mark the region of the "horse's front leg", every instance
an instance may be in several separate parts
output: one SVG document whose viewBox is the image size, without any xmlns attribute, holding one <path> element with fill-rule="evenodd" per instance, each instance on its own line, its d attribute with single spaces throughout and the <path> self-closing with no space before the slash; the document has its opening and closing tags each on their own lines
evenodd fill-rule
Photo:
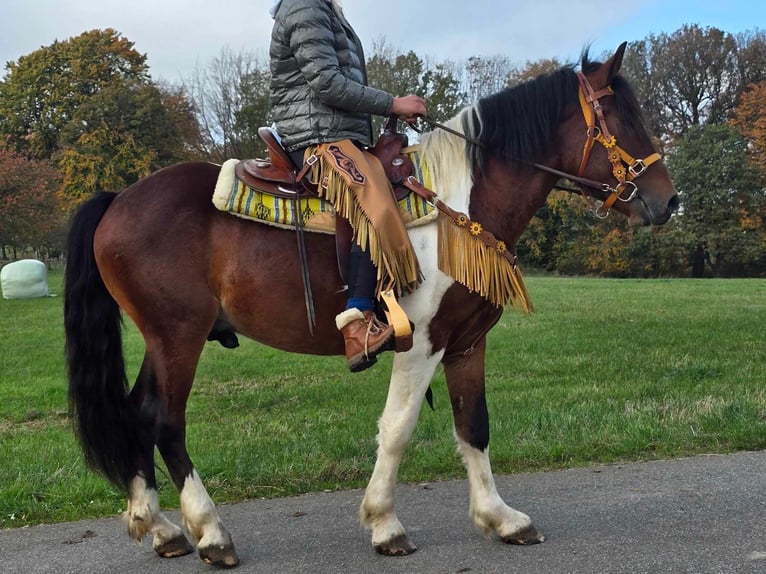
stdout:
<svg viewBox="0 0 766 574">
<path fill-rule="evenodd" d="M 532 524 L 530 517 L 508 506 L 497 493 L 488 455 L 489 433 L 489 422 L 485 391 L 485 338 L 481 339 L 470 355 L 464 355 L 445 361 L 445 374 L 454 416 L 457 443 L 467 470 L 470 486 L 470 515 L 477 527 L 487 534 L 494 532 L 506 543 L 527 545 L 543 542 L 545 538 Z"/>
<path fill-rule="evenodd" d="M 372 544 L 379 553 L 386 555 L 405 555 L 414 552 L 417 548 L 398 519 L 394 507 L 394 492 L 399 466 L 405 449 L 411 437 L 417 421 L 424 396 L 442 354 L 426 358 L 426 341 L 423 337 L 415 340 L 415 346 L 408 353 L 395 356 L 387 401 L 379 423 L 377 460 L 360 509 L 360 519 L 363 525 L 372 530 Z"/>
</svg>

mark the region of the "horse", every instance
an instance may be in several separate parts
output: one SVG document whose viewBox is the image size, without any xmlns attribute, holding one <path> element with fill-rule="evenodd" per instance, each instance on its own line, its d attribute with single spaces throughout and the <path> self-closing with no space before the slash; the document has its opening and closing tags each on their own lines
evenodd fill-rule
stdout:
<svg viewBox="0 0 766 574">
<path fill-rule="evenodd" d="M 203 162 L 185 162 L 158 170 L 117 193 L 100 192 L 87 200 L 73 217 L 67 241 L 68 260 L 65 275 L 65 327 L 71 415 L 87 463 L 126 493 L 128 534 L 139 541 L 151 533 L 155 552 L 162 557 L 180 556 L 195 550 L 183 529 L 166 518 L 158 505 L 154 453 L 156 444 L 179 495 L 183 523 L 204 562 L 226 567 L 239 563 L 234 545 L 186 449 L 185 410 L 200 355 L 209 337 L 229 346 L 237 333 L 289 353 L 344 355 L 343 340 L 333 320 L 345 305 L 332 235 L 313 234 L 305 244 L 317 317 L 313 337 L 308 331 L 299 257 L 292 231 L 249 222 L 214 209 L 210 199 L 221 166 Z M 578 72 L 573 64 L 477 101 L 446 123 L 447 130 L 435 129 L 423 135 L 419 147 L 430 168 L 434 191 L 445 205 L 477 222 L 510 250 L 563 173 L 580 184 L 584 193 L 624 214 L 636 227 L 666 223 L 679 203 L 666 165 L 657 157 L 633 92 L 619 72 L 626 43 L 607 60 L 599 63 L 583 54 Z M 442 363 L 454 418 L 455 436 L 470 483 L 470 515 L 477 528 L 510 544 L 535 544 L 545 540 L 528 515 L 507 506 L 496 490 L 489 458 L 489 418 L 485 395 L 485 339 L 504 309 L 440 270 L 437 264 L 437 225 L 432 222 L 409 230 L 424 278 L 420 287 L 400 300 L 414 328 L 412 349 L 394 356 L 388 396 L 378 426 L 376 463 L 360 506 L 360 522 L 371 531 L 371 545 L 383 555 L 407 555 L 417 548 L 395 513 L 394 492 L 398 468 L 437 366 Z M 127 383 L 121 341 L 122 313 L 129 315 L 143 336 L 146 352 L 134 385 Z M 637 178 L 626 180 L 619 157 L 632 159 L 626 170 Z M 628 152 L 648 159 L 634 161 Z"/>
</svg>

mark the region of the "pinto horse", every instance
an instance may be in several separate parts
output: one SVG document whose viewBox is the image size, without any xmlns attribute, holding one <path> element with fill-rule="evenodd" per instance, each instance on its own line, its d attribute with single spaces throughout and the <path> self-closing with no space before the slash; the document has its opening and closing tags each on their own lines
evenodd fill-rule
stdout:
<svg viewBox="0 0 766 574">
<path fill-rule="evenodd" d="M 314 234 L 306 246 L 317 313 L 314 336 L 308 332 L 299 258 L 292 232 L 228 216 L 212 207 L 211 197 L 220 166 L 194 161 L 159 170 L 117 194 L 101 193 L 89 199 L 75 215 L 69 235 L 65 288 L 65 322 L 70 404 L 76 429 L 88 463 L 126 491 L 128 532 L 138 540 L 151 533 L 157 554 L 176 557 L 194 550 L 184 531 L 161 513 L 156 488 L 154 449 L 156 445 L 179 492 L 183 522 L 205 562 L 231 567 L 239 562 L 232 541 L 189 456 L 185 442 L 185 410 L 200 355 L 209 336 L 229 345 L 236 332 L 286 352 L 343 356 L 345 346 L 333 319 L 344 307 L 333 237 Z M 422 137 L 421 148 L 440 199 L 453 209 L 466 214 L 509 246 L 513 246 L 562 173 L 571 174 L 589 195 L 627 215 L 634 225 L 663 224 L 677 207 L 678 198 L 666 168 L 653 151 L 636 99 L 619 72 L 625 43 L 603 64 L 583 57 L 579 74 L 571 65 L 478 101 L 447 123 L 452 131 L 436 130 Z M 489 429 L 485 390 L 485 337 L 503 311 L 439 270 L 437 263 L 437 226 L 433 223 L 410 229 L 424 279 L 420 288 L 400 300 L 415 328 L 412 350 L 395 355 L 388 396 L 379 424 L 377 460 L 360 508 L 361 522 L 370 529 L 373 547 L 384 555 L 403 555 L 417 549 L 395 513 L 393 494 L 399 465 L 436 367 L 442 362 L 454 416 L 457 441 L 470 481 L 470 516 L 480 529 L 512 544 L 533 544 L 545 540 L 527 515 L 509 507 L 496 492 L 488 455 Z M 126 380 L 121 343 L 121 312 L 132 318 L 145 339 L 146 351 L 137 379 L 131 389 Z M 628 168 L 637 183 L 626 182 L 613 150 L 632 160 Z"/>
</svg>

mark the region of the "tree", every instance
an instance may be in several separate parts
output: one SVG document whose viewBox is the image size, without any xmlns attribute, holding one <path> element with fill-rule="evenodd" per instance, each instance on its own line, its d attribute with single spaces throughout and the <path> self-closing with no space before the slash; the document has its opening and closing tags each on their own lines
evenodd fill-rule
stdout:
<svg viewBox="0 0 766 574">
<path fill-rule="evenodd" d="M 489 57 L 475 56 L 469 58 L 465 67 L 465 85 L 464 89 L 470 102 L 495 93 L 509 86 L 509 80 L 517 71 L 507 56 L 498 55 Z"/>
<path fill-rule="evenodd" d="M 766 176 L 766 81 L 755 84 L 751 84 L 741 97 L 740 102 L 735 111 L 732 123 L 748 140 L 752 146 L 750 150 L 754 159 L 761 168 L 762 173 Z"/>
<path fill-rule="evenodd" d="M 455 72 L 457 66 L 452 62 L 434 62 L 422 59 L 412 51 L 405 53 L 400 52 L 386 43 L 384 39 L 377 39 L 373 45 L 373 53 L 367 62 L 368 83 L 373 87 L 384 90 L 396 96 L 416 94 L 426 99 L 430 117 L 438 121 L 443 121 L 452 117 L 465 105 L 465 96 L 460 90 L 460 83 Z M 373 117 L 373 132 L 378 134 L 385 120 L 385 118 Z"/>
<path fill-rule="evenodd" d="M 556 58 L 544 59 L 533 61 L 527 61 L 523 68 L 513 70 L 507 77 L 506 81 L 509 86 L 513 86 L 533 79 L 540 75 L 553 72 L 561 68 L 563 64 Z"/>
<path fill-rule="evenodd" d="M 270 91 L 269 87 L 270 75 L 269 71 L 257 69 L 244 77 L 242 83 L 242 105 L 239 111 L 235 113 L 235 130 L 240 134 L 240 142 L 242 149 L 240 157 L 264 157 L 265 151 L 265 145 L 258 135 L 258 128 L 272 123 L 270 117 Z"/>
<path fill-rule="evenodd" d="M 62 128 L 59 138 L 61 150 L 56 157 L 64 176 L 61 191 L 68 207 L 76 205 L 85 197 L 98 190 L 119 190 L 158 169 L 186 158 L 189 154 L 183 140 L 193 129 L 190 109 L 178 92 L 165 94 L 153 84 L 146 84 L 133 80 L 114 81 L 82 102 L 73 113 L 71 121 Z"/>
<path fill-rule="evenodd" d="M 5 246 L 22 247 L 27 246 L 60 248 L 60 232 L 63 227 L 63 215 L 59 207 L 56 192 L 61 176 L 50 161 L 28 159 L 7 149 L 0 149 L 0 247 L 2 247 L 2 257 L 5 258 Z"/>
<path fill-rule="evenodd" d="M 665 144 L 671 144 L 695 126 L 723 123 L 728 120 L 745 86 L 749 83 L 762 80 L 766 71 L 766 38 L 763 33 L 742 34 L 737 37 L 716 28 L 702 28 L 697 25 L 686 25 L 671 34 L 650 35 L 643 41 L 631 43 L 622 66 L 622 72 L 631 82 L 654 135 L 660 137 Z"/>
<path fill-rule="evenodd" d="M 723 124 L 692 128 L 678 144 L 674 153 L 667 162 L 680 195 L 682 208 L 678 223 L 689 255 L 701 243 L 707 244 L 716 273 L 721 276 L 766 275 L 766 198 L 760 172 L 748 156 L 746 139 L 733 126 Z"/>
<path fill-rule="evenodd" d="M 703 29 L 696 25 L 687 25 L 672 34 L 651 35 L 643 41 L 631 45 L 632 55 L 624 62 L 623 73 L 631 79 L 639 99 L 658 131 L 657 135 L 678 138 L 687 132 L 691 127 L 725 120 L 726 112 L 732 108 L 737 79 L 736 67 L 736 43 L 732 36 L 714 28 Z"/>
<path fill-rule="evenodd" d="M 421 79 L 422 91 L 427 101 L 429 116 L 436 121 L 443 122 L 455 116 L 466 104 L 466 96 L 460 89 L 460 85 L 454 69 L 455 65 L 449 61 L 428 66 Z"/>
<path fill-rule="evenodd" d="M 766 33 L 762 30 L 756 30 L 754 31 L 748 31 L 738 34 L 736 38 L 738 49 L 738 62 L 739 66 L 738 70 L 741 78 L 741 86 L 746 87 L 750 85 L 766 81 Z"/>
<path fill-rule="evenodd" d="M 235 53 L 226 48 L 203 68 L 198 67 L 191 78 L 185 79 L 185 88 L 193 102 L 201 131 L 202 153 L 213 161 L 221 162 L 231 158 L 245 158 L 251 154 L 257 141 L 257 128 L 261 125 L 267 125 L 268 111 L 265 98 L 268 93 L 269 74 L 266 65 L 254 54 L 243 51 Z"/>
<path fill-rule="evenodd" d="M 135 50 L 132 43 L 112 29 L 90 31 L 64 41 L 58 41 L 7 64 L 7 74 L 0 86 L 0 133 L 9 137 L 9 143 L 16 152 L 38 159 L 50 159 L 60 148 L 59 136 L 62 130 L 72 119 L 80 105 L 114 82 L 131 81 L 148 84 L 149 78 L 146 57 Z"/>
<path fill-rule="evenodd" d="M 421 84 L 421 78 L 424 72 L 425 64 L 413 51 L 402 53 L 386 43 L 385 39 L 380 38 L 373 43 L 373 53 L 366 63 L 368 85 L 385 91 L 396 96 L 402 96 L 410 94 L 416 94 L 425 98 L 429 97 Z M 373 124 L 373 134 L 379 134 L 386 119 L 375 116 L 372 118 Z"/>
</svg>

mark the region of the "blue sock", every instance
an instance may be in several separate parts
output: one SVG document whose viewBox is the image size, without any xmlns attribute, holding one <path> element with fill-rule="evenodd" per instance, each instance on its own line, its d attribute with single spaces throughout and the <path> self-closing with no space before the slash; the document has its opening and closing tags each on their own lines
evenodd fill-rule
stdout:
<svg viewBox="0 0 766 574">
<path fill-rule="evenodd" d="M 346 309 L 356 308 L 363 312 L 369 310 L 374 310 L 375 305 L 373 298 L 356 297 L 352 297 L 347 300 Z"/>
</svg>

